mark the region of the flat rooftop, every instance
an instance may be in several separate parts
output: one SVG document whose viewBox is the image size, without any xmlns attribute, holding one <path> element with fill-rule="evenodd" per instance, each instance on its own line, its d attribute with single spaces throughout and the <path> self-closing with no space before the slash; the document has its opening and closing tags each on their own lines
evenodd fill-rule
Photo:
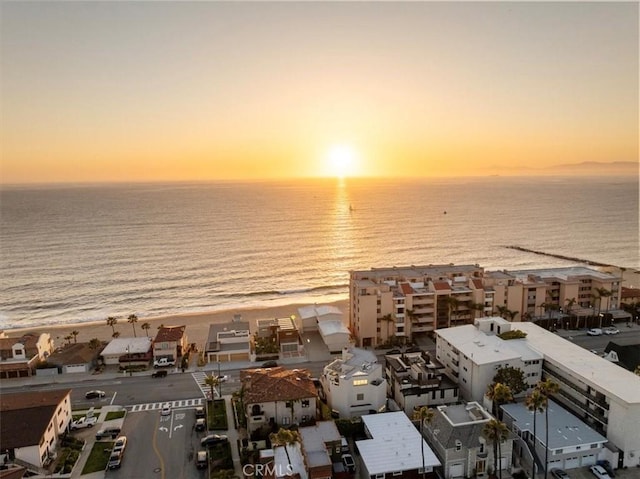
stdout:
<svg viewBox="0 0 640 479">
<path fill-rule="evenodd" d="M 453 426 L 471 425 L 469 424 L 488 422 L 492 417 L 476 402 L 472 402 L 465 404 L 438 406 L 437 408 L 450 423 Z"/>
<path fill-rule="evenodd" d="M 605 280 L 613 279 L 618 277 L 612 274 L 582 266 L 571 266 L 573 267 L 550 268 L 542 269 L 520 270 L 511 270 L 507 272 L 521 280 L 525 281 L 529 275 L 538 276 L 542 278 L 558 278 L 566 281 L 574 277 L 590 276 Z"/>
</svg>

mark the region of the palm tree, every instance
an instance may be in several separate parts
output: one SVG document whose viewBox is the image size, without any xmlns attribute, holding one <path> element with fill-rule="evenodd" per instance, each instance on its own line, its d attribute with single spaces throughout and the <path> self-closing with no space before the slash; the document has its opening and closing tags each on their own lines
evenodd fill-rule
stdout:
<svg viewBox="0 0 640 479">
<path fill-rule="evenodd" d="M 395 322 L 395 321 L 391 314 L 385 314 L 381 319 L 381 321 L 386 321 L 387 323 L 387 341 L 389 341 L 393 335 L 389 330 L 389 326 L 390 324 Z"/>
<path fill-rule="evenodd" d="M 506 306 L 500 305 L 496 305 L 495 308 L 497 311 L 499 316 L 505 318 L 507 315 L 508 308 Z"/>
<path fill-rule="evenodd" d="M 545 475 L 545 479 L 547 478 L 548 462 L 548 449 L 549 451 L 548 443 L 549 439 L 548 410 L 548 401 L 550 396 L 559 392 L 559 384 L 549 379 L 546 380 L 539 382 L 536 386 L 536 388 L 544 398 L 545 422 L 545 462 L 544 467 Z"/>
<path fill-rule="evenodd" d="M 212 374 L 210 375 L 206 375 L 204 382 L 205 384 L 210 386 L 211 390 L 211 398 L 213 401 L 214 397 L 214 389 L 220 385 L 220 378 Z"/>
<path fill-rule="evenodd" d="M 115 335 L 115 326 L 117 323 L 117 318 L 111 316 L 106 319 L 107 325 L 112 327 L 113 332 Z"/>
<path fill-rule="evenodd" d="M 500 479 L 502 479 L 502 470 L 500 466 L 499 458 L 501 458 L 501 443 L 508 438 L 509 432 L 506 424 L 496 419 L 492 419 L 483 427 L 483 436 L 492 442 L 493 446 L 494 462 L 494 470 L 498 472 Z"/>
<path fill-rule="evenodd" d="M 128 316 L 128 321 L 131 325 L 132 324 L 134 335 L 134 337 L 137 337 L 136 333 L 135 324 L 138 320 L 137 316 L 134 314 L 132 314 Z"/>
<path fill-rule="evenodd" d="M 67 341 L 67 345 L 70 345 L 71 343 L 71 339 L 74 337 L 70 334 L 66 336 L 63 338 Z"/>
<path fill-rule="evenodd" d="M 513 321 L 515 318 L 519 313 L 519 311 L 512 311 L 507 309 L 505 312 L 508 317 L 509 321 L 513 322 Z"/>
<path fill-rule="evenodd" d="M 120 332 L 116 331 L 114 331 L 112 335 L 113 338 L 116 339 L 120 336 Z"/>
<path fill-rule="evenodd" d="M 92 338 L 89 342 L 89 348 L 92 350 L 98 349 L 102 344 L 102 342 L 97 338 Z"/>
<path fill-rule="evenodd" d="M 533 412 L 533 438 L 532 459 L 533 457 L 532 477 L 535 477 L 536 463 L 537 456 L 536 447 L 537 438 L 536 433 L 536 414 L 543 411 L 544 409 L 545 398 L 538 389 L 534 389 L 526 398 L 525 403 L 528 410 Z"/>
<path fill-rule="evenodd" d="M 612 291 L 608 290 L 605 288 L 594 288 L 597 294 L 592 296 L 596 299 L 597 299 L 598 303 L 598 308 L 599 326 L 601 329 L 602 323 L 601 308 L 602 298 L 604 298 L 612 296 Z M 605 312 L 607 312 L 609 308 L 608 302 L 607 304 L 607 308 Z"/>
<path fill-rule="evenodd" d="M 75 330 L 73 330 L 70 334 L 72 335 L 74 340 L 74 344 L 77 344 L 77 336 L 79 335 L 79 331 Z"/>
<path fill-rule="evenodd" d="M 283 446 L 288 460 L 288 464 L 291 464 L 289 453 L 286 445 L 291 445 L 296 443 L 299 438 L 297 431 L 287 430 L 289 429 L 280 428 L 277 433 L 271 434 L 270 439 L 271 443 L 276 445 Z"/>
<path fill-rule="evenodd" d="M 471 302 L 468 307 L 472 312 L 473 310 L 473 318 L 477 317 L 476 312 L 478 312 L 482 313 L 484 310 L 484 304 L 480 303 Z"/>
<path fill-rule="evenodd" d="M 141 325 L 141 330 L 142 328 L 145 332 L 147 337 L 149 336 L 148 330 L 149 330 L 151 326 L 150 323 L 146 322 Z"/>
<path fill-rule="evenodd" d="M 423 406 L 414 411 L 413 419 L 420 421 L 420 433 L 422 460 L 422 475 L 423 479 L 424 479 L 425 475 L 424 443 L 423 432 L 424 423 L 425 421 L 429 423 L 431 422 L 434 416 L 434 411 L 430 408 L 426 406 Z"/>
<path fill-rule="evenodd" d="M 502 412 L 500 408 L 500 405 L 507 403 L 513 400 L 513 395 L 510 387 L 507 385 L 497 382 L 499 383 L 490 384 L 486 394 L 489 399 L 492 400 L 492 412 L 495 417 L 502 418 Z"/>
</svg>

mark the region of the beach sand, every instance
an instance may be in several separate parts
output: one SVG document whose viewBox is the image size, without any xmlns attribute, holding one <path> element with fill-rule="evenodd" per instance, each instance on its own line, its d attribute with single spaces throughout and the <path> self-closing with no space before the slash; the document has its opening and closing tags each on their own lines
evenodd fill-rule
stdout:
<svg viewBox="0 0 640 479">
<path fill-rule="evenodd" d="M 186 325 L 187 340 L 191 343 L 195 342 L 199 347 L 203 347 L 207 340 L 210 324 L 215 324 L 231 322 L 236 314 L 241 315 L 241 321 L 250 323 L 251 332 L 253 333 L 257 319 L 269 319 L 289 317 L 293 315 L 299 316 L 298 311 L 300 307 L 309 305 L 309 303 L 302 303 L 266 308 L 245 309 L 239 308 L 229 310 L 168 315 L 159 317 L 139 318 L 135 328 L 137 337 L 144 337 L 147 333 L 151 337 L 155 337 L 159 326 L 177 326 Z M 99 322 L 68 324 L 58 326 L 52 325 L 41 327 L 5 330 L 7 337 L 19 337 L 25 333 L 35 331 L 43 333 L 50 333 L 56 347 L 65 344 L 65 337 L 73 331 L 78 331 L 77 342 L 87 342 L 94 338 L 104 341 L 112 340 L 113 329 L 107 324 L 106 320 Z M 134 336 L 132 325 L 127 322 L 127 317 L 118 318 L 115 330 L 119 332 L 121 338 Z M 348 310 L 348 299 L 322 304 L 338 307 L 343 313 L 346 321 Z M 146 331 L 142 329 L 141 325 L 146 322 L 152 327 Z"/>
</svg>

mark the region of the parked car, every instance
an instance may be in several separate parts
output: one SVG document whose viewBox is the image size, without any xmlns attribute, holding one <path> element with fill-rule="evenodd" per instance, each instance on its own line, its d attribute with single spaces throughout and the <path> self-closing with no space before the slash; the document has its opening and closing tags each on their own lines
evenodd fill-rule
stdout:
<svg viewBox="0 0 640 479">
<path fill-rule="evenodd" d="M 96 436 L 95 436 L 97 440 L 99 440 L 106 437 L 110 437 L 114 439 L 120 434 L 121 430 L 119 427 L 110 427 L 108 428 L 102 429 L 97 431 Z"/>
<path fill-rule="evenodd" d="M 206 416 L 205 408 L 203 407 L 196 407 L 195 410 L 195 417 L 198 418 L 205 418 Z"/>
<path fill-rule="evenodd" d="M 603 328 L 603 333 L 607 335 L 614 335 L 620 333 L 620 332 L 617 328 L 613 327 Z"/>
<path fill-rule="evenodd" d="M 264 368 L 268 368 L 277 367 L 278 365 L 279 364 L 275 361 L 267 361 L 263 363 L 262 363 L 261 367 Z"/>
<path fill-rule="evenodd" d="M 555 469 L 555 468 L 550 471 L 552 476 L 556 479 L 570 479 L 570 477 L 564 470 L 560 469 Z"/>
<path fill-rule="evenodd" d="M 355 473 L 355 462 L 353 458 L 350 454 L 343 454 L 342 457 L 342 461 L 348 473 Z"/>
<path fill-rule="evenodd" d="M 599 479 L 610 479 L 610 477 L 606 470 L 601 466 L 599 465 L 594 465 L 590 467 L 590 471 Z"/>
<path fill-rule="evenodd" d="M 598 465 L 604 468 L 609 475 L 609 476 L 614 477 L 615 477 L 615 472 L 611 464 L 608 460 L 600 460 L 596 461 L 596 465 Z"/>
<path fill-rule="evenodd" d="M 116 452 L 124 450 L 126 446 L 127 442 L 127 437 L 125 436 L 119 436 L 113 446 L 112 452 Z"/>
<path fill-rule="evenodd" d="M 167 370 L 157 370 L 159 371 L 154 371 L 151 376 L 154 378 L 163 378 L 167 376 Z"/>
<path fill-rule="evenodd" d="M 206 420 L 203 418 L 197 418 L 196 421 L 195 426 L 195 430 L 201 432 L 206 430 Z"/>
<path fill-rule="evenodd" d="M 112 452 L 109 458 L 108 464 L 107 464 L 109 469 L 116 469 L 121 467 L 121 463 L 124 451 L 120 450 L 122 451 Z"/>
<path fill-rule="evenodd" d="M 196 465 L 198 469 L 202 469 L 207 468 L 208 464 L 208 451 L 204 450 L 201 450 L 197 452 L 196 461 Z"/>
<path fill-rule="evenodd" d="M 86 393 L 85 396 L 86 399 L 92 399 L 101 398 L 105 397 L 106 393 L 104 391 L 98 390 L 93 390 Z"/>
<path fill-rule="evenodd" d="M 220 443 L 223 443 L 228 441 L 228 436 L 224 435 L 211 434 L 206 436 L 201 439 L 201 446 L 208 446 Z"/>
<path fill-rule="evenodd" d="M 169 403 L 165 403 L 162 407 L 161 411 L 161 415 L 163 416 L 167 416 L 171 414 L 171 406 Z"/>
<path fill-rule="evenodd" d="M 344 453 L 349 453 L 350 451 L 349 446 L 347 440 L 344 436 L 341 436 L 341 452 Z"/>
<path fill-rule="evenodd" d="M 594 336 L 599 336 L 603 334 L 603 333 L 602 329 L 598 328 L 592 328 L 587 331 L 587 335 Z"/>
<path fill-rule="evenodd" d="M 97 419 L 95 416 L 89 417 L 83 416 L 83 417 L 77 420 L 72 422 L 71 426 L 71 430 L 75 430 L 85 428 L 91 428 L 97 423 Z"/>
<path fill-rule="evenodd" d="M 171 358 L 159 358 L 161 359 L 156 359 L 154 362 L 154 368 L 162 367 L 175 366 L 175 360 Z"/>
</svg>

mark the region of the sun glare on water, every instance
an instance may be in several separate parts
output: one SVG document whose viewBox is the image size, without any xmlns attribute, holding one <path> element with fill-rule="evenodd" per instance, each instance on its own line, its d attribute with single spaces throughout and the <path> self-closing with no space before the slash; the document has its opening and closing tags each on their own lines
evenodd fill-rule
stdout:
<svg viewBox="0 0 640 479">
<path fill-rule="evenodd" d="M 358 156 L 356 151 L 349 145 L 334 145 L 328 150 L 326 159 L 327 161 L 327 171 L 329 175 L 341 178 L 348 176 L 356 175 L 358 171 Z"/>
</svg>

